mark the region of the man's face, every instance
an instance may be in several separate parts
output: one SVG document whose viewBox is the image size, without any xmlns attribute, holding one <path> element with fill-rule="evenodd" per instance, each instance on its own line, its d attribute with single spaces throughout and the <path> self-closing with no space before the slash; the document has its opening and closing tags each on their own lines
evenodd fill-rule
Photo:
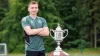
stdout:
<svg viewBox="0 0 100 56">
<path fill-rule="evenodd" d="M 36 15 L 38 11 L 38 4 L 30 4 L 28 8 L 29 13 L 33 15 Z"/>
</svg>

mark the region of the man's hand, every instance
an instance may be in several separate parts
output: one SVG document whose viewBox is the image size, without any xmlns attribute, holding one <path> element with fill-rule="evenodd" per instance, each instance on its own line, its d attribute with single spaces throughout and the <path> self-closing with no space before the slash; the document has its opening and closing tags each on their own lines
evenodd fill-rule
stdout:
<svg viewBox="0 0 100 56">
<path fill-rule="evenodd" d="M 44 29 L 38 33 L 38 35 L 43 36 L 49 36 L 49 31 L 48 27 L 41 28 Z"/>
</svg>

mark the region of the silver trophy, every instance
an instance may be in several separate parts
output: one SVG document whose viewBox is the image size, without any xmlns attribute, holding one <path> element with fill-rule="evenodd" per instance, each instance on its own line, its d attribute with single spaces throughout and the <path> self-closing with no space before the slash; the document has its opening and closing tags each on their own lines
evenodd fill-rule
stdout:
<svg viewBox="0 0 100 56">
<path fill-rule="evenodd" d="M 67 37 L 68 34 L 68 29 L 62 30 L 62 28 L 60 27 L 60 24 L 58 23 L 58 26 L 57 27 L 56 30 L 50 29 L 50 35 L 57 42 L 57 47 L 56 50 L 54 51 L 54 56 L 57 55 L 60 56 L 60 55 L 58 55 L 58 53 L 57 52 L 60 52 L 61 51 L 64 52 L 66 54 L 66 56 L 70 55 L 63 51 L 62 51 L 62 48 L 60 47 L 60 43 L 63 41 L 64 38 Z M 54 36 L 51 35 L 51 32 L 53 32 L 54 33 Z M 66 33 L 65 37 L 64 35 Z M 56 53 L 57 53 L 57 54 Z"/>
</svg>

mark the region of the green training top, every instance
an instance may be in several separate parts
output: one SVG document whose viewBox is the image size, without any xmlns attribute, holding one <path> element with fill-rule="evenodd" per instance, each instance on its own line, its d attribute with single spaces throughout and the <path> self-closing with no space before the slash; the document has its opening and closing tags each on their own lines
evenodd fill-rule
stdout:
<svg viewBox="0 0 100 56">
<path fill-rule="evenodd" d="M 24 48 L 28 51 L 40 51 L 45 50 L 44 45 L 43 39 L 42 36 L 36 35 L 29 35 L 25 34 L 27 35 L 25 41 L 26 48 Z M 32 28 L 30 29 L 35 29 L 40 28 L 47 27 L 47 24 L 45 19 L 41 17 L 38 17 L 38 16 L 34 19 L 33 19 L 29 16 L 25 16 L 27 17 L 23 17 L 21 23 L 24 30 L 24 27 L 29 26 Z"/>
</svg>

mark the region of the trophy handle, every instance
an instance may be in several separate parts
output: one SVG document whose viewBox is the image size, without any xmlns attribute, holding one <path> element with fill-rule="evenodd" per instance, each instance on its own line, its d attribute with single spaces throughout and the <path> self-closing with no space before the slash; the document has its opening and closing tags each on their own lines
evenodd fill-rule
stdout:
<svg viewBox="0 0 100 56">
<path fill-rule="evenodd" d="M 50 35 L 53 39 L 54 38 L 51 34 L 52 30 L 54 33 L 54 30 L 52 29 L 50 29 Z"/>
<path fill-rule="evenodd" d="M 68 35 L 68 29 L 65 29 L 64 32 L 65 34 L 65 30 L 67 32 L 64 38 Z"/>
</svg>

